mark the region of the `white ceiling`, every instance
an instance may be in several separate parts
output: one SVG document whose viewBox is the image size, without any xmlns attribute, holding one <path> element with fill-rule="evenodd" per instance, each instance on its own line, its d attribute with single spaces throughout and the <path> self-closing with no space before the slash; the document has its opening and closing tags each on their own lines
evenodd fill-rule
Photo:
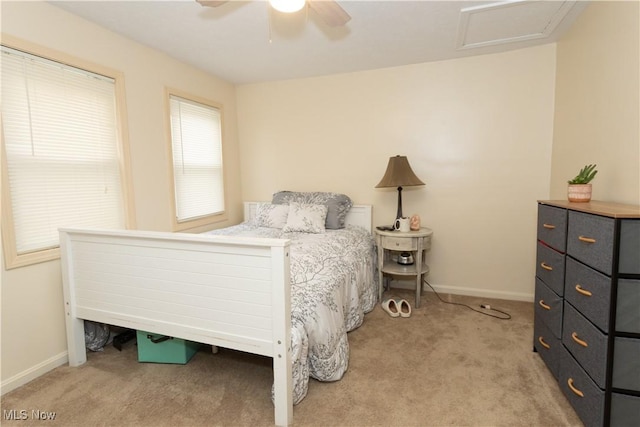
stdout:
<svg viewBox="0 0 640 427">
<path fill-rule="evenodd" d="M 313 11 L 307 8 L 295 14 L 282 14 L 271 9 L 265 1 L 233 1 L 216 8 L 202 7 L 194 0 L 161 1 L 157 0 L 133 1 L 52 1 L 55 5 L 131 39 L 164 52 L 173 57 L 237 84 L 300 78 L 397 66 L 497 52 L 555 42 L 569 27 L 588 4 L 587 0 L 575 1 L 368 1 L 342 0 L 338 3 L 352 18 L 345 26 L 336 28 L 327 27 Z"/>
</svg>

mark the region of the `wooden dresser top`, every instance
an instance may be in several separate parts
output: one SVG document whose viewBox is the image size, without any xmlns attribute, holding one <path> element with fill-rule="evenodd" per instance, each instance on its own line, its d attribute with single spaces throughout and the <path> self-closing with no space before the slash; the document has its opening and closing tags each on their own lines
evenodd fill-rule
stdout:
<svg viewBox="0 0 640 427">
<path fill-rule="evenodd" d="M 640 218 L 640 206 L 636 205 L 623 204 L 617 203 L 592 200 L 590 202 L 580 203 L 570 202 L 566 200 L 538 200 L 539 203 L 562 208 L 616 218 Z"/>
</svg>

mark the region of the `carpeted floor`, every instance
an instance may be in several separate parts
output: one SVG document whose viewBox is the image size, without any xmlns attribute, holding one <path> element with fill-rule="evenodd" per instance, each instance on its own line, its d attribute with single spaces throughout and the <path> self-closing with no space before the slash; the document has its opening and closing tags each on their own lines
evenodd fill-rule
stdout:
<svg viewBox="0 0 640 427">
<path fill-rule="evenodd" d="M 367 315 L 363 326 L 349 334 L 351 355 L 349 370 L 341 381 L 330 383 L 311 381 L 307 397 L 294 408 L 294 426 L 577 426 L 582 425 L 538 355 L 532 351 L 533 333 L 533 305 L 529 303 L 442 295 L 445 300 L 468 304 L 476 308 L 483 302 L 511 314 L 512 320 L 500 320 L 482 315 L 462 306 L 441 303 L 434 294 L 428 292 L 410 318 L 391 318 L 379 307 Z M 138 363 L 136 346 L 128 342 L 120 352 L 110 346 L 103 352 L 88 354 L 88 363 L 78 368 L 61 367 L 2 397 L 2 425 L 111 426 L 257 426 L 273 424 L 273 406 L 270 399 L 272 376 L 271 359 L 223 349 L 215 355 L 203 347 L 187 365 L 173 365 Z M 55 412 L 55 419 L 46 421 L 34 419 L 34 411 Z M 413 305 L 412 291 L 393 290 L 391 295 L 405 297 Z M 26 414 L 25 420 L 7 420 L 13 415 Z"/>
</svg>

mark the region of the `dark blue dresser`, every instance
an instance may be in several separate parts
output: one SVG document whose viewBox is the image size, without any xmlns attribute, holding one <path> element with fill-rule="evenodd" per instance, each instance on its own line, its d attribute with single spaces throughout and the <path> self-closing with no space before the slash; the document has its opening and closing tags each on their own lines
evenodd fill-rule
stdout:
<svg viewBox="0 0 640 427">
<path fill-rule="evenodd" d="M 537 252 L 535 290 L 534 350 L 539 353 L 585 426 L 640 426 L 640 206 L 635 206 L 593 201 L 586 203 L 559 201 L 538 201 Z"/>
</svg>

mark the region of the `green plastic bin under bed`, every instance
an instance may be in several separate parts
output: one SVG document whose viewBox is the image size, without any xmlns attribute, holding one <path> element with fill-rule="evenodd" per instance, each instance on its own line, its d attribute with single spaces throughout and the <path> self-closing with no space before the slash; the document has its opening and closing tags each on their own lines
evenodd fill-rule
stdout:
<svg viewBox="0 0 640 427">
<path fill-rule="evenodd" d="M 143 362 L 177 364 L 185 364 L 194 356 L 201 344 L 194 342 L 147 332 L 138 330 L 137 335 L 138 361 Z"/>
</svg>

